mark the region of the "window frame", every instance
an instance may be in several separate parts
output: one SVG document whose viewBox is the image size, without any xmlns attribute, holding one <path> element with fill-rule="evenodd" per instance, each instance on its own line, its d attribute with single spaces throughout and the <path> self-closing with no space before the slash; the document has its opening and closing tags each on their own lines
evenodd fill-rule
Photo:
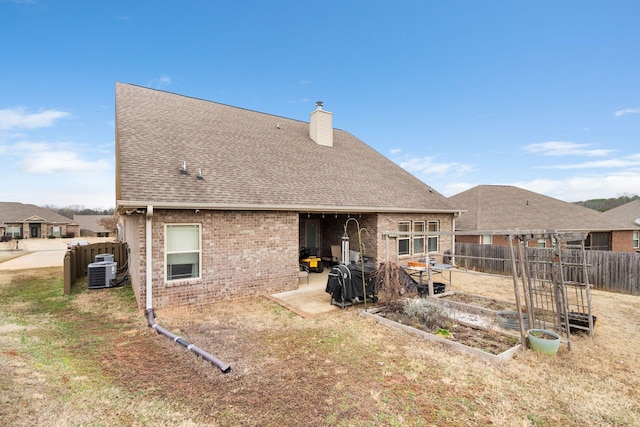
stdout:
<svg viewBox="0 0 640 427">
<path fill-rule="evenodd" d="M 414 233 L 423 233 L 420 235 L 413 235 L 412 243 L 413 245 L 410 252 L 414 255 L 418 255 L 425 254 L 426 246 L 425 247 L 426 225 L 426 221 L 422 220 L 418 220 L 416 221 L 412 221 L 411 228 Z M 422 250 L 420 252 L 416 248 L 416 241 L 421 241 Z M 421 230 L 417 230 L 417 225 L 421 225 Z"/>
<path fill-rule="evenodd" d="M 191 280 L 200 279 L 202 276 L 202 225 L 199 223 L 173 223 L 164 225 L 164 280 L 167 282 L 174 282 L 184 280 Z M 176 227 L 196 227 L 198 235 L 197 249 L 193 249 L 180 251 L 169 251 L 168 247 L 170 230 Z M 172 255 L 185 254 L 187 255 L 197 253 L 197 270 L 196 274 L 189 277 L 181 277 L 177 278 L 169 277 L 169 257 Z"/>
<path fill-rule="evenodd" d="M 633 233 L 632 240 L 632 244 L 634 249 L 639 249 L 640 247 L 640 230 L 634 230 Z"/>
<path fill-rule="evenodd" d="M 412 252 L 411 247 L 411 239 L 409 235 L 404 236 L 399 234 L 397 245 L 398 256 L 410 256 Z M 412 221 L 398 221 L 398 231 L 401 233 L 409 232 L 412 228 Z M 406 253 L 402 252 L 401 254 L 400 244 L 401 246 L 401 241 L 406 241 L 407 251 Z M 406 230 L 403 230 L 402 225 L 406 225 Z"/>
<path fill-rule="evenodd" d="M 408 257 L 413 256 L 426 255 L 430 252 L 437 252 L 439 245 L 439 236 L 429 236 L 429 231 L 439 232 L 440 226 L 440 221 L 416 220 L 402 220 L 398 222 L 398 229 L 399 233 L 413 233 L 408 235 L 400 234 L 397 239 L 397 252 L 399 257 Z M 401 246 L 406 246 L 406 252 L 401 250 Z M 430 245 L 434 245 L 435 249 L 430 251 Z M 423 250 L 416 249 L 421 244 Z M 432 225 L 434 229 L 429 229 Z"/>
<path fill-rule="evenodd" d="M 440 222 L 436 220 L 437 221 L 428 221 L 427 224 L 427 245 L 426 249 L 428 253 L 434 252 L 438 252 L 439 244 L 439 235 L 431 236 L 428 235 L 431 232 L 440 232 Z M 435 247 L 432 251 L 432 241 L 435 241 Z M 435 225 L 435 229 L 431 230 L 431 225 Z"/>
<path fill-rule="evenodd" d="M 21 237 L 22 233 L 22 229 L 21 226 L 7 225 L 6 225 L 3 232 L 5 236 L 11 236 L 12 238 L 16 238 Z"/>
<path fill-rule="evenodd" d="M 485 234 L 480 236 L 480 244 L 483 245 L 492 245 L 493 243 L 493 235 L 489 234 Z"/>
</svg>

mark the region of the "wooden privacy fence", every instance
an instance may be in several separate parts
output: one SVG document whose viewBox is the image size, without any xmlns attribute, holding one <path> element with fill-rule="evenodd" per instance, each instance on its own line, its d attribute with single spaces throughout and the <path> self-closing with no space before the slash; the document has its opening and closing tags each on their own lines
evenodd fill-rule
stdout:
<svg viewBox="0 0 640 427">
<path fill-rule="evenodd" d="M 588 282 L 596 289 L 634 295 L 640 295 L 640 253 L 586 250 L 585 257 L 588 274 Z M 509 246 L 467 244 L 469 243 L 455 243 L 455 249 L 456 256 L 455 263 L 458 267 L 493 274 L 512 275 Z M 534 253 L 537 258 L 544 259 L 551 256 L 551 249 L 528 248 L 527 250 Z"/>
<path fill-rule="evenodd" d="M 101 254 L 112 254 L 119 269 L 127 260 L 127 254 L 126 243 L 120 242 L 101 242 L 88 245 L 80 246 L 76 246 L 66 252 L 64 259 L 64 294 L 68 296 L 71 292 L 71 288 L 79 278 L 87 276 L 87 266 L 95 261 L 95 256 Z"/>
</svg>

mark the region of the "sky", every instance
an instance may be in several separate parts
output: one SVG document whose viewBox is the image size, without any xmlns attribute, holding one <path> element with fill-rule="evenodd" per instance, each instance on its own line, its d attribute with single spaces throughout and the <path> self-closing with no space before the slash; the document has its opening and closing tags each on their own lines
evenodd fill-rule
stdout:
<svg viewBox="0 0 640 427">
<path fill-rule="evenodd" d="M 304 121 L 320 99 L 332 114 L 334 127 L 348 131 L 447 197 L 481 184 L 513 185 L 569 202 L 640 194 L 640 3 L 636 0 L 579 1 L 419 0 L 230 1 L 104 0 L 0 0 L 0 200 L 48 206 L 107 209 L 115 207 L 115 82 L 129 83 Z"/>
</svg>

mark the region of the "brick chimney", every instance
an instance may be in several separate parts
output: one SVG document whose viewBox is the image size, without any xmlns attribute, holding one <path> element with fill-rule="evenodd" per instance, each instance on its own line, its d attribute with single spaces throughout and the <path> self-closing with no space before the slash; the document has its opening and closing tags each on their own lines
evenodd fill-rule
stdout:
<svg viewBox="0 0 640 427">
<path fill-rule="evenodd" d="M 327 111 L 323 110 L 323 102 L 319 101 L 316 104 L 316 109 L 310 115 L 310 138 L 318 144 L 320 145 L 332 147 L 333 143 L 332 113 Z"/>
</svg>

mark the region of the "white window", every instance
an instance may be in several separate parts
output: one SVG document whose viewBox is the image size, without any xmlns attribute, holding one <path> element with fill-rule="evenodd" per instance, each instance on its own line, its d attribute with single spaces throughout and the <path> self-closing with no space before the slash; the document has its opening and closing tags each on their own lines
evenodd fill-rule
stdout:
<svg viewBox="0 0 640 427">
<path fill-rule="evenodd" d="M 165 226 L 165 250 L 166 280 L 175 280 L 200 277 L 201 253 L 201 233 L 199 224 L 169 224 Z"/>
<path fill-rule="evenodd" d="M 431 252 L 437 252 L 438 250 L 438 243 L 439 239 L 437 235 L 433 235 L 435 236 L 429 236 L 428 239 L 428 251 Z M 431 232 L 438 232 L 439 230 L 439 222 L 435 221 L 429 221 L 428 224 L 428 231 Z"/>
<path fill-rule="evenodd" d="M 21 227 L 19 226 L 6 226 L 5 229 L 4 234 L 8 236 L 14 237 L 20 237 L 21 235 Z"/>
<path fill-rule="evenodd" d="M 425 252 L 425 221 L 413 221 L 413 233 L 422 233 L 422 235 L 414 234 L 413 241 L 413 254 L 421 254 Z"/>
<path fill-rule="evenodd" d="M 636 231 L 633 231 L 633 248 L 640 248 L 640 231 Z"/>
<path fill-rule="evenodd" d="M 537 242 L 537 247 L 540 248 L 546 248 L 546 239 L 538 239 Z"/>
<path fill-rule="evenodd" d="M 492 243 L 492 238 L 493 236 L 489 234 L 485 235 L 482 235 L 481 238 L 481 244 L 484 245 L 491 245 Z"/>
<path fill-rule="evenodd" d="M 51 235 L 53 236 L 60 237 L 61 235 L 61 226 L 52 226 L 51 231 Z"/>
<path fill-rule="evenodd" d="M 402 234 L 407 233 L 411 231 L 411 221 L 400 221 L 399 224 L 398 229 L 401 233 L 398 239 L 398 255 L 410 255 L 410 238 L 408 234 Z"/>
</svg>

